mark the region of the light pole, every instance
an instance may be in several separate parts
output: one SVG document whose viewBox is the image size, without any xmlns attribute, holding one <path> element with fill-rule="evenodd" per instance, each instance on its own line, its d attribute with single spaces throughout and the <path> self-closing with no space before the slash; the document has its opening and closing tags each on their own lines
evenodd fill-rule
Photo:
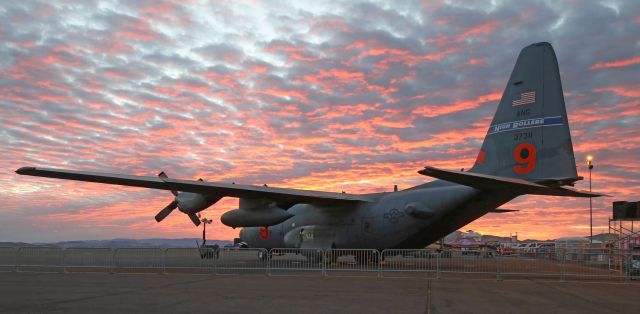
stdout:
<svg viewBox="0 0 640 314">
<path fill-rule="evenodd" d="M 592 175 L 591 175 L 593 167 L 593 159 L 592 155 L 587 157 L 587 161 L 589 172 L 589 191 L 591 194 L 592 186 Z M 590 242 L 592 245 L 593 241 L 593 227 L 592 206 L 592 198 L 590 195 L 589 199 L 590 211 Z"/>
<path fill-rule="evenodd" d="M 206 225 L 212 223 L 212 221 L 211 219 L 203 218 L 201 220 L 203 223 L 203 227 L 202 240 L 203 238 L 202 246 L 204 247 L 206 243 Z"/>
</svg>

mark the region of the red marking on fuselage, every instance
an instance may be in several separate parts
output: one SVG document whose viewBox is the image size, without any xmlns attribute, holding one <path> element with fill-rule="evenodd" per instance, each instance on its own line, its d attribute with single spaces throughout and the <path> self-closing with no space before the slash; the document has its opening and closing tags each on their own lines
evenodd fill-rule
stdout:
<svg viewBox="0 0 640 314">
<path fill-rule="evenodd" d="M 475 162 L 476 164 L 481 165 L 483 164 L 486 156 L 486 154 L 482 149 L 478 154 L 477 158 Z"/>
<path fill-rule="evenodd" d="M 259 230 L 259 235 L 262 240 L 267 240 L 269 237 L 269 232 L 268 227 L 261 227 Z"/>
</svg>

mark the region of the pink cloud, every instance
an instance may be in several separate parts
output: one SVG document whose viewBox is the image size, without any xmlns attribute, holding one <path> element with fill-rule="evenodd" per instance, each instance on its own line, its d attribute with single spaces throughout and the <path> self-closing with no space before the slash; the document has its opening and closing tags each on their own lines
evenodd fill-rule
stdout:
<svg viewBox="0 0 640 314">
<path fill-rule="evenodd" d="M 502 92 L 497 91 L 488 94 L 480 95 L 473 99 L 462 99 L 456 100 L 451 104 L 427 104 L 414 110 L 413 113 L 429 117 L 436 117 L 442 115 L 458 112 L 464 110 L 468 110 L 476 108 L 484 103 L 501 100 Z"/>
<path fill-rule="evenodd" d="M 627 67 L 636 64 L 640 63 L 640 56 L 637 56 L 627 59 L 613 61 L 603 62 L 602 61 L 592 65 L 590 69 L 594 70 L 599 69 L 614 68 Z"/>
<path fill-rule="evenodd" d="M 487 58 L 470 58 L 466 63 L 466 64 L 471 65 L 482 65 L 486 64 Z"/>
<path fill-rule="evenodd" d="M 631 97 L 635 98 L 640 97 L 640 85 L 626 84 L 622 84 L 624 85 L 611 86 L 593 89 L 594 92 L 611 92 L 617 95 L 627 97 Z"/>
</svg>

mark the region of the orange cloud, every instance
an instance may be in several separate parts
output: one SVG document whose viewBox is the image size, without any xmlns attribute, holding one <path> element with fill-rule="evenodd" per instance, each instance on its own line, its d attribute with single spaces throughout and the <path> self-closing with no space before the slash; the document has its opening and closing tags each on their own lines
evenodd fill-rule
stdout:
<svg viewBox="0 0 640 314">
<path fill-rule="evenodd" d="M 482 65 L 486 63 L 487 58 L 472 58 L 468 60 L 466 64 L 471 65 Z"/>
<path fill-rule="evenodd" d="M 429 104 L 419 107 L 412 112 L 415 114 L 422 115 L 428 117 L 434 117 L 453 113 L 465 110 L 468 110 L 476 108 L 482 104 L 493 101 L 499 101 L 502 95 L 502 92 L 495 92 L 487 94 L 481 95 L 473 99 L 463 100 L 465 99 L 455 100 L 453 104 L 443 104 L 431 105 Z"/>
</svg>

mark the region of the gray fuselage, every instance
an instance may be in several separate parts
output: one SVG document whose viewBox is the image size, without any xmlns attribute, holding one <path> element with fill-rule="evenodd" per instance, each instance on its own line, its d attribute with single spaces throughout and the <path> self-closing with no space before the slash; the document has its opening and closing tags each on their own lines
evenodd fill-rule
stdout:
<svg viewBox="0 0 640 314">
<path fill-rule="evenodd" d="M 251 247 L 268 248 L 361 248 L 374 249 L 403 248 L 421 248 L 432 243 L 514 198 L 518 194 L 498 195 L 482 192 L 473 188 L 444 181 L 434 181 L 411 189 L 395 192 L 375 194 L 370 195 L 377 197 L 377 202 L 367 203 L 360 203 L 351 207 L 322 207 L 305 204 L 297 204 L 287 210 L 294 216 L 281 223 L 267 228 L 251 227 L 243 228 L 240 233 L 240 239 Z"/>
</svg>

